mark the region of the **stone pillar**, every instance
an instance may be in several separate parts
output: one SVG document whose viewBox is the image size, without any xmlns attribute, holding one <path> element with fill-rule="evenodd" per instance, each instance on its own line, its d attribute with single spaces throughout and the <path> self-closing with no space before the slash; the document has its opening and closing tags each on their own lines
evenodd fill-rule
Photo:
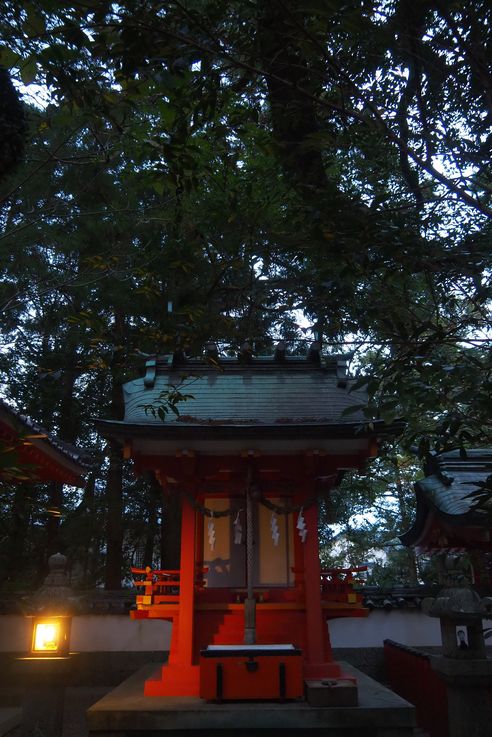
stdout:
<svg viewBox="0 0 492 737">
<path fill-rule="evenodd" d="M 442 642 L 442 656 L 432 660 L 432 667 L 446 683 L 448 698 L 449 737 L 482 737 L 489 732 L 492 721 L 492 700 L 490 694 L 492 686 L 492 660 L 487 659 L 483 634 L 483 618 L 489 617 L 492 610 L 492 599 L 482 599 L 472 588 L 461 583 L 454 584 L 452 575 L 454 562 L 447 560 L 448 574 L 447 587 L 442 590 L 436 598 L 425 599 L 421 607 L 428 615 L 440 618 Z"/>
</svg>

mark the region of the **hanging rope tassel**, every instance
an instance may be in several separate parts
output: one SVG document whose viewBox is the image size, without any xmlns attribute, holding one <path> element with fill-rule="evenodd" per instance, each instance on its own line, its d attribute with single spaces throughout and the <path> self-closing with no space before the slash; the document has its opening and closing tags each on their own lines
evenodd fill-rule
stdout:
<svg viewBox="0 0 492 737">
<path fill-rule="evenodd" d="M 298 517 L 296 527 L 298 531 L 299 537 L 304 544 L 307 536 L 307 529 L 304 518 L 303 513 L 303 508 L 301 507 Z"/>
<path fill-rule="evenodd" d="M 213 511 L 211 517 L 208 522 L 208 541 L 210 549 L 213 551 L 215 547 L 216 538 L 215 525 L 213 517 Z"/>
<path fill-rule="evenodd" d="M 241 523 L 240 516 L 241 510 L 239 510 L 235 518 L 233 523 L 234 533 L 234 545 L 240 545 L 242 542 L 243 533 L 243 529 Z"/>
<path fill-rule="evenodd" d="M 271 530 L 271 534 L 274 546 L 278 546 L 280 537 L 280 532 L 279 530 L 277 517 L 275 513 L 272 513 L 271 518 L 270 524 Z"/>
</svg>

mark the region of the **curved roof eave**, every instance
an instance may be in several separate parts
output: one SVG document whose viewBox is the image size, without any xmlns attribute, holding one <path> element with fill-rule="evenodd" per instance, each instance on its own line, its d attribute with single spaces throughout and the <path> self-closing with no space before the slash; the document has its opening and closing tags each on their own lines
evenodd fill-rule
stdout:
<svg viewBox="0 0 492 737">
<path fill-rule="evenodd" d="M 223 434 L 249 437 L 253 435 L 293 437 L 298 437 L 300 433 L 305 436 L 314 437 L 365 438 L 396 435 L 402 431 L 404 424 L 397 422 L 388 425 L 382 421 L 348 423 L 306 424 L 289 423 L 285 424 L 220 424 L 216 422 L 195 424 L 174 422 L 166 424 L 165 422 L 134 423 L 121 420 L 114 420 L 94 419 L 96 426 L 104 437 L 121 438 L 127 438 L 131 436 L 165 437 L 174 436 L 203 438 L 212 436 L 218 439 Z"/>
</svg>

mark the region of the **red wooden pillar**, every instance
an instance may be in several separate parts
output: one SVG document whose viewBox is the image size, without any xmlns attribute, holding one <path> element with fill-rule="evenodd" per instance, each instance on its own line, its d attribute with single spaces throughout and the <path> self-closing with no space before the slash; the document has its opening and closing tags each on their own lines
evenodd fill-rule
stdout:
<svg viewBox="0 0 492 737">
<path fill-rule="evenodd" d="M 318 511 L 316 502 L 303 511 L 307 531 L 307 535 L 304 543 L 304 566 L 305 592 L 306 622 L 306 648 L 304 666 L 304 677 L 310 679 L 324 678 L 328 677 L 335 678 L 341 676 L 341 670 L 338 664 L 331 660 L 331 648 L 329 640 L 327 623 L 324 618 L 321 605 L 321 570 L 319 558 L 318 533 Z"/>
<path fill-rule="evenodd" d="M 157 677 L 152 677 L 145 682 L 144 694 L 148 696 L 180 696 L 184 694 L 191 696 L 199 696 L 199 665 L 193 662 L 193 653 L 195 602 L 195 553 L 196 513 L 190 501 L 183 496 L 182 505 L 180 584 L 179 609 L 177 615 L 173 620 L 173 625 L 169 663 L 163 666 Z"/>
<path fill-rule="evenodd" d="M 189 666 L 193 664 L 194 609 L 195 575 L 195 537 L 196 513 L 189 500 L 183 497 L 182 508 L 180 575 L 180 588 L 179 619 L 177 643 L 179 662 L 184 665 Z"/>
</svg>

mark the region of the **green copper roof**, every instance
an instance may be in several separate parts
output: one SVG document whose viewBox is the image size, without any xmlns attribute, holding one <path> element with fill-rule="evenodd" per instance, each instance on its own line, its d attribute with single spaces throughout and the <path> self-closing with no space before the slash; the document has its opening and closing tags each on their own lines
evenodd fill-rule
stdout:
<svg viewBox="0 0 492 737">
<path fill-rule="evenodd" d="M 426 468 L 427 476 L 415 484 L 417 504 L 416 519 L 411 528 L 399 537 L 404 545 L 416 545 L 425 532 L 429 514 L 434 513 L 436 518 L 454 526 L 490 527 L 490 518 L 485 510 L 474 509 L 474 499 L 467 496 L 472 492 L 479 489 L 479 484 L 492 474 L 492 448 L 485 449 L 472 449 L 467 451 L 466 457 L 462 457 L 458 449 L 430 457 Z"/>
<path fill-rule="evenodd" d="M 350 383 L 347 379 L 345 361 L 337 357 L 326 360 L 311 361 L 306 358 L 284 357 L 281 362 L 272 357 L 250 358 L 246 363 L 235 358 L 221 359 L 212 364 L 200 359 L 177 360 L 167 356 L 147 361 L 147 375 L 124 385 L 125 413 L 124 421 L 130 423 L 162 424 L 162 420 L 144 409 L 150 405 L 158 407 L 160 395 L 174 389 L 193 397 L 177 404 L 179 415 L 169 412 L 165 419 L 166 424 L 183 425 L 247 426 L 352 424 L 365 421 L 362 410 L 366 403 L 366 395 L 361 392 L 350 392 Z M 344 414 L 344 410 L 355 405 L 360 407 L 355 413 Z"/>
</svg>

